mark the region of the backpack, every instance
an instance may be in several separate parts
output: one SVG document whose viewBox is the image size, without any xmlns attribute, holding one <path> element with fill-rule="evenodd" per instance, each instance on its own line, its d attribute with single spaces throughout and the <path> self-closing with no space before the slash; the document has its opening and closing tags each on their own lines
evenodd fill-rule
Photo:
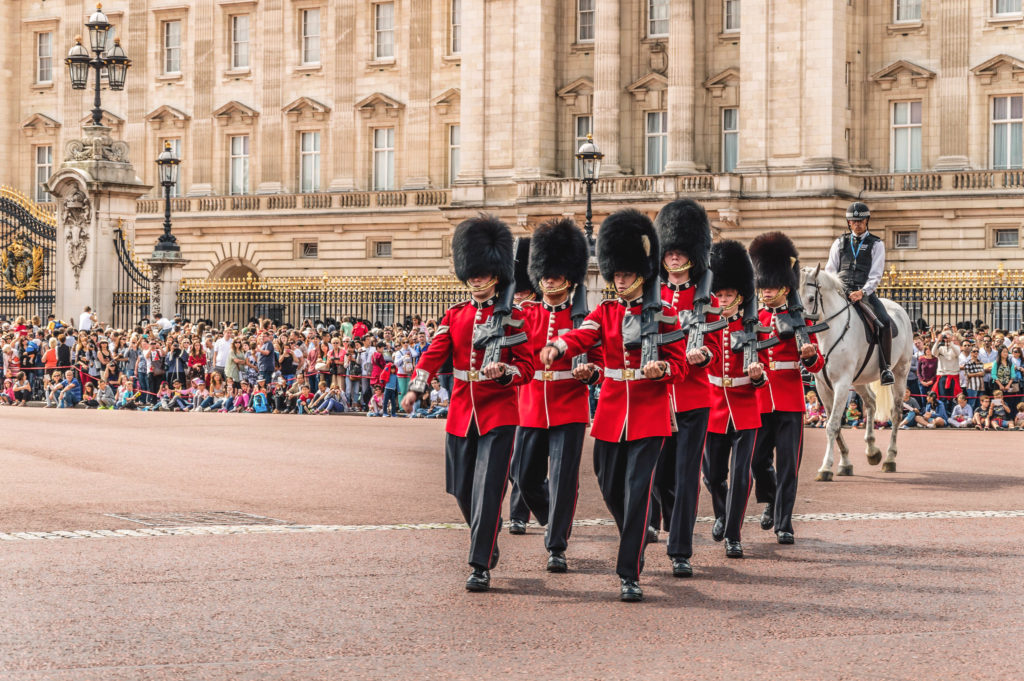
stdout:
<svg viewBox="0 0 1024 681">
<path fill-rule="evenodd" d="M 251 407 L 255 413 L 265 413 L 268 411 L 266 395 L 262 393 L 257 393 L 253 395 L 252 400 Z"/>
</svg>

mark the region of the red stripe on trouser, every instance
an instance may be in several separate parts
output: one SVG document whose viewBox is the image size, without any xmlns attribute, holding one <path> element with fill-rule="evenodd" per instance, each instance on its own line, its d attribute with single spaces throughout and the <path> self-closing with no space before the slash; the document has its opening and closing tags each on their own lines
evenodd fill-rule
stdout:
<svg viewBox="0 0 1024 681">
<path fill-rule="evenodd" d="M 640 545 L 640 550 L 637 559 L 637 571 L 638 578 L 642 571 L 642 561 L 647 541 L 647 534 L 648 520 L 650 517 L 650 507 L 653 482 L 657 469 L 657 459 L 652 471 L 648 489 L 646 510 L 644 516 L 645 520 L 642 526 L 643 535 Z M 664 443 L 665 438 L 661 438 L 661 442 L 658 447 L 659 454 Z"/>
</svg>

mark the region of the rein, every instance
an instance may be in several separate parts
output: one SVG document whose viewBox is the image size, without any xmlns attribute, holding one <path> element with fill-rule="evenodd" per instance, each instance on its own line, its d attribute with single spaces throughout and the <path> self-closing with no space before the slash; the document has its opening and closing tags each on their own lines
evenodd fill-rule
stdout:
<svg viewBox="0 0 1024 681">
<path fill-rule="evenodd" d="M 823 367 L 821 372 L 829 388 L 834 390 L 832 382 L 828 375 L 827 368 L 829 360 L 833 352 L 839 345 L 851 327 L 852 317 L 852 303 L 847 299 L 845 305 L 823 321 L 826 323 L 836 318 L 845 311 L 847 315 L 844 327 L 838 338 L 832 345 L 824 357 Z M 823 298 L 821 294 L 820 285 L 816 279 L 812 285 L 815 290 L 815 294 L 813 300 L 813 309 L 811 312 L 812 317 L 817 314 L 819 305 L 823 308 Z M 867 362 L 867 358 L 856 376 L 859 376 Z M 869 350 L 868 359 L 872 353 Z"/>
</svg>

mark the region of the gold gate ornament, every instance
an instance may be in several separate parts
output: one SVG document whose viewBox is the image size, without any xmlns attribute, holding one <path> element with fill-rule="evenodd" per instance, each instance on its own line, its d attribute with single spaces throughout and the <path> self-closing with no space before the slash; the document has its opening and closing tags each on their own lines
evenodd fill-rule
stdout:
<svg viewBox="0 0 1024 681">
<path fill-rule="evenodd" d="M 0 275 L 7 286 L 14 291 L 18 300 L 24 300 L 28 291 L 39 290 L 44 270 L 44 250 L 41 246 L 35 245 L 29 250 L 24 244 L 16 240 L 7 245 L 0 253 Z"/>
</svg>

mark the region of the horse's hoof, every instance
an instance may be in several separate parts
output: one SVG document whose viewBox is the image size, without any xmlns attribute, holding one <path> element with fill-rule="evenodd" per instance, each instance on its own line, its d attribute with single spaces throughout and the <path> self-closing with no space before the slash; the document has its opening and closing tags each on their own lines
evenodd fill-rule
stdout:
<svg viewBox="0 0 1024 681">
<path fill-rule="evenodd" d="M 853 476 L 853 465 L 840 465 L 838 469 L 837 475 L 842 476 Z"/>
<path fill-rule="evenodd" d="M 868 464 L 873 466 L 879 464 L 882 459 L 882 455 L 880 451 L 867 454 L 867 460 Z"/>
<path fill-rule="evenodd" d="M 882 472 L 888 472 L 892 473 L 896 472 L 896 465 L 894 461 L 888 461 L 882 464 Z"/>
<path fill-rule="evenodd" d="M 819 471 L 816 477 L 816 481 L 828 482 L 833 480 L 833 473 L 830 471 Z"/>
</svg>

